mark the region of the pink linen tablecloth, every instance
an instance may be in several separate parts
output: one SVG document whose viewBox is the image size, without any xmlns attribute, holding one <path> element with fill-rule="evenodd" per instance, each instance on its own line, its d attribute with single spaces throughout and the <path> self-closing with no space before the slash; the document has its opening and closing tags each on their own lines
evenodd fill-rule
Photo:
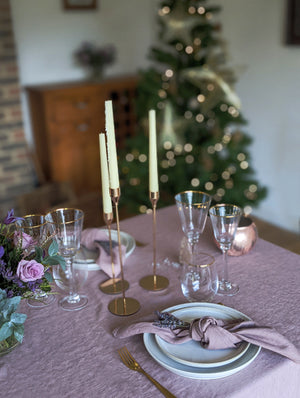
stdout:
<svg viewBox="0 0 300 398">
<path fill-rule="evenodd" d="M 138 246 L 125 263 L 124 270 L 125 277 L 131 284 L 126 296 L 138 299 L 141 305 L 140 311 L 130 317 L 119 317 L 111 314 L 107 308 L 109 302 L 114 296 L 104 295 L 98 288 L 98 284 L 107 278 L 102 271 L 91 271 L 84 289 L 89 298 L 88 307 L 80 311 L 66 312 L 60 309 L 57 304 L 38 310 L 30 308 L 23 301 L 21 310 L 28 315 L 25 325 L 25 337 L 23 343 L 8 355 L 0 358 L 0 396 L 7 398 L 61 398 L 70 397 L 74 398 L 161 397 L 160 393 L 144 376 L 125 367 L 118 357 L 117 349 L 125 345 L 148 372 L 177 397 L 252 398 L 296 398 L 300 396 L 300 366 L 272 352 L 262 349 L 257 358 L 243 370 L 226 378 L 214 380 L 195 380 L 176 375 L 161 367 L 148 353 L 143 344 L 142 336 L 135 336 L 124 340 L 114 338 L 111 332 L 115 327 L 138 320 L 143 316 L 186 301 L 181 292 L 178 269 L 170 265 L 160 265 L 158 273 L 167 276 L 171 282 L 167 290 L 159 292 L 148 292 L 139 287 L 139 278 L 152 273 L 152 215 L 142 215 L 121 222 L 121 230 L 148 244 L 142 248 Z M 214 301 L 223 303 L 244 313 L 260 324 L 271 326 L 300 348 L 300 256 L 259 239 L 252 251 L 244 256 L 229 258 L 230 279 L 240 284 L 240 294 L 230 298 L 216 297 Z M 157 254 L 159 262 L 167 257 L 172 262 L 178 261 L 179 247 L 183 236 L 175 206 L 157 211 Z M 200 241 L 204 249 L 214 255 L 217 263 L 221 265 L 221 253 L 214 244 L 209 220 Z"/>
</svg>

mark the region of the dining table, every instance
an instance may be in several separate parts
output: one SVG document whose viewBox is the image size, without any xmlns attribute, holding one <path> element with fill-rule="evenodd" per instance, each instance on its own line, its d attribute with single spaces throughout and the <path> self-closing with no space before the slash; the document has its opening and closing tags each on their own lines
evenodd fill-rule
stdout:
<svg viewBox="0 0 300 398">
<path fill-rule="evenodd" d="M 56 303 L 40 309 L 30 308 L 23 299 L 18 311 L 26 314 L 24 341 L 12 351 L 0 359 L 0 395 L 4 398 L 63 398 L 67 397 L 78 398 L 121 398 L 137 397 L 150 398 L 163 396 L 158 390 L 144 375 L 126 368 L 117 351 L 125 345 L 145 371 L 178 398 L 269 398 L 300 398 L 300 365 L 272 351 L 262 348 L 254 359 L 237 371 L 221 377 L 195 378 L 175 373 L 157 361 L 146 348 L 143 334 L 120 338 L 113 335 L 113 329 L 153 317 L 155 312 L 188 303 L 181 290 L 180 277 L 182 266 L 178 260 L 183 234 L 176 207 L 172 205 L 158 210 L 156 216 L 156 242 L 157 274 L 165 276 L 169 281 L 168 287 L 158 291 L 146 290 L 139 285 L 140 278 L 153 273 L 153 220 L 151 214 L 142 214 L 120 221 L 120 231 L 129 234 L 136 242 L 136 246 L 124 262 L 124 277 L 130 284 L 124 296 L 136 299 L 140 305 L 140 310 L 129 316 L 115 315 L 109 311 L 108 306 L 112 299 L 123 295 L 104 294 L 99 288 L 99 284 L 107 279 L 107 275 L 99 269 L 90 270 L 87 280 L 81 289 L 88 297 L 88 306 L 78 311 L 65 311 L 58 306 L 58 300 L 64 293 L 54 286 L 57 293 Z M 247 254 L 228 257 L 230 279 L 239 285 L 239 293 L 230 297 L 215 295 L 212 303 L 239 311 L 260 325 L 272 327 L 292 342 L 296 347 L 300 348 L 300 256 L 258 237 L 254 246 Z M 214 241 L 212 227 L 208 216 L 204 232 L 200 235 L 199 245 L 206 252 L 214 256 L 217 268 L 222 268 L 222 254 Z"/>
</svg>

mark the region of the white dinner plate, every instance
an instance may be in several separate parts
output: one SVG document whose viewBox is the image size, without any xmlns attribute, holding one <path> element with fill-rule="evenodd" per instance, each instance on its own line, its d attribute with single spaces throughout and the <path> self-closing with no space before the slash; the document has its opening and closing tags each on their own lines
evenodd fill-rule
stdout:
<svg viewBox="0 0 300 398">
<path fill-rule="evenodd" d="M 78 257 L 80 265 L 84 262 L 88 267 L 88 271 L 95 270 L 100 270 L 101 268 L 95 261 L 99 254 L 98 250 L 90 250 L 82 246 L 83 252 L 83 257 L 86 259 L 82 260 L 79 255 Z M 126 250 L 125 257 L 126 258 L 135 250 L 136 244 L 135 240 L 132 236 L 125 232 L 120 231 L 121 245 L 125 246 Z M 118 242 L 118 235 L 116 230 L 111 230 L 111 236 L 113 241 Z M 109 236 L 109 231 L 106 229 L 101 229 L 106 232 L 107 236 Z M 76 262 L 76 256 L 75 258 L 75 264 Z"/>
<path fill-rule="evenodd" d="M 226 377 L 239 371 L 249 365 L 256 357 L 260 351 L 260 347 L 251 344 L 241 353 L 231 360 L 226 361 L 225 357 L 222 357 L 221 350 L 207 350 L 208 355 L 216 356 L 216 351 L 218 351 L 216 359 L 216 365 L 213 364 L 213 360 L 209 363 L 209 357 L 205 360 L 201 359 L 205 366 L 191 365 L 185 363 L 185 358 L 190 363 L 194 362 L 194 358 L 183 356 L 182 352 L 178 354 L 176 351 L 174 359 L 168 354 L 160 347 L 154 334 L 144 333 L 144 343 L 147 350 L 152 357 L 162 366 L 174 373 L 185 377 L 197 379 L 214 379 Z M 193 311 L 198 314 L 201 312 L 203 316 L 218 315 L 224 319 L 240 318 L 249 319 L 247 316 L 231 308 L 216 304 L 206 303 L 188 303 L 172 307 L 165 310 L 166 311 L 175 313 L 179 310 L 185 310 L 189 312 L 190 317 Z M 184 343 L 180 345 L 183 346 L 188 343 Z M 219 363 L 223 361 L 223 365 Z"/>
<path fill-rule="evenodd" d="M 200 367 L 212 367 L 225 365 L 237 359 L 245 353 L 245 351 L 249 348 L 250 344 L 245 342 L 241 343 L 237 348 L 224 349 L 220 350 L 208 350 L 204 348 L 197 342 L 192 340 L 182 344 L 170 344 L 155 334 L 156 342 L 162 351 L 168 356 L 174 360 L 191 366 Z M 217 308 L 210 306 L 209 308 L 197 305 L 197 306 L 186 307 L 175 310 L 168 309 L 164 312 L 170 312 L 175 316 L 183 321 L 190 322 L 194 319 L 200 318 L 208 315 L 218 319 L 226 320 L 239 318 L 240 319 L 249 320 L 251 319 L 238 311 L 222 306 L 217 306 Z"/>
</svg>

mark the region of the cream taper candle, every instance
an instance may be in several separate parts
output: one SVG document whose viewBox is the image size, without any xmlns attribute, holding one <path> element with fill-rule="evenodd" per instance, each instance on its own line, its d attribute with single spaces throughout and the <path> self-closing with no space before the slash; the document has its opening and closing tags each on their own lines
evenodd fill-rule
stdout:
<svg viewBox="0 0 300 398">
<path fill-rule="evenodd" d="M 152 192 L 159 192 L 158 181 L 157 158 L 157 154 L 156 133 L 156 115 L 155 110 L 150 110 L 149 113 L 149 191 Z"/>
<path fill-rule="evenodd" d="M 108 161 L 109 167 L 109 174 L 110 188 L 115 189 L 119 188 L 119 178 L 118 169 L 117 156 L 116 147 L 115 134 L 113 114 L 112 101 L 105 101 L 105 125 L 107 136 Z"/>
<path fill-rule="evenodd" d="M 112 204 L 109 189 L 109 181 L 108 170 L 107 155 L 106 151 L 105 134 L 101 133 L 99 135 L 100 157 L 101 176 L 102 186 L 102 190 L 103 212 L 107 214 L 113 213 L 112 212 Z"/>
</svg>

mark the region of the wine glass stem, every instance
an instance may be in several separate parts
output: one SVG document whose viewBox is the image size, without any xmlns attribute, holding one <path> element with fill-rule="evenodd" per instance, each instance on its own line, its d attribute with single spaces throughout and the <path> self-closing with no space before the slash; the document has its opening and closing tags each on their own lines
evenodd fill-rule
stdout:
<svg viewBox="0 0 300 398">
<path fill-rule="evenodd" d="M 73 268 L 73 257 L 69 258 L 66 258 L 66 272 L 69 276 L 69 297 L 72 298 L 76 296 L 77 294 L 74 281 Z"/>
<path fill-rule="evenodd" d="M 224 282 L 227 282 L 228 280 L 228 259 L 227 255 L 228 251 L 229 250 L 223 249 L 222 253 L 223 255 L 223 278 L 222 278 Z"/>
</svg>

